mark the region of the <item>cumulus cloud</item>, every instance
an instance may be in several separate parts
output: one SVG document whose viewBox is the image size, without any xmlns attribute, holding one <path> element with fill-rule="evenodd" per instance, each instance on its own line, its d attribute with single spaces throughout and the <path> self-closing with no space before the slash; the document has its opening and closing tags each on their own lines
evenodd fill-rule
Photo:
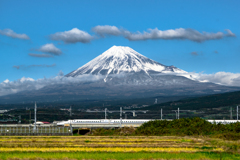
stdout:
<svg viewBox="0 0 240 160">
<path fill-rule="evenodd" d="M 194 52 L 196 51 L 189 53 L 194 56 L 198 56 L 199 55 L 198 52 Z"/>
<path fill-rule="evenodd" d="M 79 28 L 74 28 L 71 30 L 62 32 L 58 32 L 54 34 L 51 34 L 50 37 L 51 40 L 62 41 L 66 43 L 75 43 L 79 42 L 84 43 L 89 43 L 93 38 L 93 36 L 92 36 L 86 32 L 78 29 Z"/>
<path fill-rule="evenodd" d="M 227 33 L 219 32 L 215 33 L 203 32 L 202 33 L 196 30 L 192 29 L 186 29 L 182 28 L 166 30 L 163 31 L 156 28 L 154 29 L 149 29 L 148 32 L 139 33 L 141 32 L 133 33 L 128 33 L 124 36 L 128 39 L 132 41 L 143 40 L 154 39 L 173 40 L 189 40 L 197 42 L 201 42 L 209 40 L 213 40 L 222 39 L 222 38 L 227 36 L 229 37 L 236 36 L 229 30 L 227 30 Z"/>
<path fill-rule="evenodd" d="M 0 30 L 0 34 L 3 35 L 14 38 L 22 39 L 27 40 L 31 39 L 28 37 L 30 36 L 28 36 L 25 34 L 19 34 L 14 32 L 13 30 L 9 29 L 3 29 L 5 30 Z"/>
<path fill-rule="evenodd" d="M 239 86 L 240 88 L 240 73 L 223 72 L 219 72 L 211 74 L 197 73 L 191 72 L 186 73 L 180 74 L 178 75 L 183 76 L 193 80 L 196 80 L 202 82 L 210 82 L 222 85 L 231 86 Z"/>
<path fill-rule="evenodd" d="M 56 66 L 55 62 L 54 64 L 48 65 L 45 64 L 41 65 L 34 65 L 36 64 L 32 65 L 27 65 L 29 66 L 23 65 L 14 65 L 13 68 L 20 69 L 25 69 L 35 67 L 55 67 Z"/>
<path fill-rule="evenodd" d="M 53 57 L 52 55 L 46 54 L 40 54 L 30 53 L 27 55 L 34 57 L 42 58 L 46 58 Z"/>
<path fill-rule="evenodd" d="M 102 37 L 104 37 L 106 35 L 112 35 L 117 36 L 122 34 L 122 31 L 115 26 L 111 26 L 107 25 L 102 26 L 98 25 L 98 26 L 92 28 L 92 31 L 96 33 Z"/>
<path fill-rule="evenodd" d="M 46 44 L 40 47 L 38 50 L 39 51 L 52 54 L 57 55 L 59 55 L 63 52 L 61 50 L 54 46 L 54 44 L 50 43 L 48 44 Z"/>
<path fill-rule="evenodd" d="M 0 96 L 6 95 L 19 92 L 22 91 L 33 90 L 37 90 L 42 88 L 48 85 L 65 84 L 77 83 L 85 81 L 95 81 L 101 79 L 103 79 L 103 76 L 99 75 L 81 75 L 77 77 L 64 77 L 62 73 L 59 73 L 59 75 L 55 77 L 51 78 L 47 78 L 39 79 L 35 80 L 31 78 L 26 78 L 24 77 L 15 81 L 13 81 L 5 80 L 4 82 L 0 83 Z"/>
<path fill-rule="evenodd" d="M 221 32 L 213 33 L 202 31 L 204 32 L 200 32 L 196 30 L 192 29 L 187 29 L 183 28 L 164 30 L 159 30 L 158 28 L 152 29 L 147 29 L 149 30 L 142 33 L 138 31 L 134 33 L 127 30 L 117 28 L 116 26 L 112 26 L 106 25 L 104 26 L 97 26 L 92 29 L 93 31 L 103 37 L 107 35 L 119 36 L 120 35 L 131 41 L 148 40 L 154 40 L 158 39 L 167 40 L 189 40 L 197 42 L 201 42 L 209 40 L 214 40 L 221 39 L 225 37 L 235 37 L 235 34 L 230 31 L 232 30 L 226 29 L 226 33 Z"/>
<path fill-rule="evenodd" d="M 225 29 L 226 33 L 227 32 L 226 36 L 234 37 L 235 35 L 236 34 L 232 33 L 232 31 L 228 29 Z"/>
</svg>

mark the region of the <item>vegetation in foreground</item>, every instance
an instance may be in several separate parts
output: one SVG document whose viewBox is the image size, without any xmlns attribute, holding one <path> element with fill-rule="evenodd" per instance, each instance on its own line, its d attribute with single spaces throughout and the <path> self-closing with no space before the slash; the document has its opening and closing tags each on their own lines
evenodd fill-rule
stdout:
<svg viewBox="0 0 240 160">
<path fill-rule="evenodd" d="M 200 118 L 196 118 L 184 119 L 169 121 L 152 121 L 144 124 L 140 127 L 136 129 L 132 128 L 110 129 L 109 130 L 103 129 L 94 130 L 92 136 L 4 136 L 0 137 L 0 159 L 5 160 L 51 160 L 62 159 L 66 160 L 81 159 L 117 159 L 115 160 L 130 159 L 134 160 L 143 159 L 157 159 L 161 160 L 170 159 L 179 159 L 184 160 L 197 159 L 202 160 L 223 159 L 240 159 L 240 141 L 239 137 L 240 127 L 239 123 L 225 125 L 219 124 L 212 124 Z M 107 136 L 96 136 L 98 135 L 109 135 Z"/>
<path fill-rule="evenodd" d="M 13 158 L 28 159 L 35 159 L 39 158 L 48 159 L 62 159 L 66 158 L 71 159 L 162 159 L 219 159 L 221 155 L 223 159 L 240 159 L 240 150 L 239 141 L 231 141 L 202 137 L 190 137 L 168 136 L 67 136 L 63 137 L 59 136 L 2 136 L 0 139 L 0 159 L 4 160 Z"/>
<path fill-rule="evenodd" d="M 71 152 L 73 153 L 65 152 L 50 153 L 28 152 L 13 152 L 10 154 L 6 154 L 0 153 L 0 159 L 3 160 L 77 160 L 87 160 L 85 159 L 91 160 L 95 159 L 100 160 L 126 160 L 124 159 L 133 160 L 220 160 L 218 159 L 225 160 L 239 160 L 240 156 L 236 154 L 224 153 L 211 153 L 207 152 L 197 153 L 148 153 L 144 152 L 136 153 L 121 153 L 119 152 L 111 153 L 93 152 L 95 153 L 81 152 Z"/>
<path fill-rule="evenodd" d="M 118 135 L 139 136 L 200 136 L 207 136 L 215 138 L 220 138 L 230 140 L 240 140 L 240 123 L 222 124 L 221 123 L 217 124 L 215 123 L 213 124 L 205 120 L 198 117 L 194 117 L 196 118 L 184 118 L 172 120 L 173 121 L 161 120 L 150 121 L 146 123 L 145 123 L 138 128 L 137 129 L 133 128 L 110 129 L 98 129 L 93 132 L 93 135 Z"/>
</svg>

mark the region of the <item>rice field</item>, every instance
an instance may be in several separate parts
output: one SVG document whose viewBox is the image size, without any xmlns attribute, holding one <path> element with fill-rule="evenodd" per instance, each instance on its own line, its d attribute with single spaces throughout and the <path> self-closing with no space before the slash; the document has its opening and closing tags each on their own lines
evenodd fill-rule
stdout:
<svg viewBox="0 0 240 160">
<path fill-rule="evenodd" d="M 63 159 L 67 160 L 76 159 L 99 159 L 103 160 L 118 159 L 127 159 L 131 160 L 144 159 L 182 159 L 180 160 L 189 159 L 197 159 L 201 160 L 210 159 L 240 159 L 240 149 L 240 141 L 226 141 L 218 139 L 213 139 L 201 137 L 187 137 L 165 136 L 116 136 L 112 137 L 108 136 L 0 136 L 0 159 L 5 160 L 33 160 L 37 159 L 41 160 L 48 159 Z"/>
</svg>

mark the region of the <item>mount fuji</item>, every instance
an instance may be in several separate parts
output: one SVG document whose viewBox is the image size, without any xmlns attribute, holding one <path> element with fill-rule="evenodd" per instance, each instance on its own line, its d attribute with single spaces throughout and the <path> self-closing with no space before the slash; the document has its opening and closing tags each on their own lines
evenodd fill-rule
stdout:
<svg viewBox="0 0 240 160">
<path fill-rule="evenodd" d="M 15 94 L 3 96 L 0 97 L 0 103 L 7 103 L 12 102 L 16 103 L 23 102 L 29 102 L 37 100 L 39 102 L 45 102 L 91 100 L 102 99 L 102 100 L 118 98 L 119 99 L 155 97 L 159 97 L 163 96 L 167 97 L 176 96 L 188 96 L 212 94 L 234 91 L 240 90 L 238 87 L 234 87 L 224 86 L 212 83 L 201 82 L 194 80 L 191 76 L 187 77 L 187 72 L 174 66 L 167 66 L 146 57 L 137 52 L 129 47 L 118 46 L 114 46 L 109 49 L 97 57 L 86 64 L 62 77 L 62 83 L 57 83 L 49 85 L 37 90 L 33 90 L 23 91 Z"/>
<path fill-rule="evenodd" d="M 75 77 L 79 75 L 86 74 L 91 74 L 95 75 L 98 74 L 105 75 L 105 77 L 109 77 L 107 76 L 110 75 L 125 73 L 136 73 L 141 72 L 145 73 L 150 76 L 150 74 L 155 73 L 188 73 L 184 71 L 173 66 L 166 66 L 148 58 L 142 55 L 131 48 L 129 47 L 118 46 L 114 46 L 109 49 L 94 59 L 83 66 L 77 69 L 66 75 L 68 77 Z"/>
</svg>

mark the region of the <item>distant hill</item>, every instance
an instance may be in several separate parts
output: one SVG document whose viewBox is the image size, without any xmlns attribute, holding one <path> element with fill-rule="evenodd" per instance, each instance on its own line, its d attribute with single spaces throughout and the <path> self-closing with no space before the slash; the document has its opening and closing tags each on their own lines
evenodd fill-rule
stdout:
<svg viewBox="0 0 240 160">
<path fill-rule="evenodd" d="M 159 110 L 162 108 L 168 109 L 170 110 L 179 108 L 183 110 L 189 110 L 189 109 L 193 110 L 197 110 L 211 108 L 217 108 L 229 106 L 240 105 L 240 91 L 235 91 L 237 92 L 231 92 L 219 94 L 205 96 L 201 97 L 193 98 L 189 98 L 175 101 L 158 104 L 152 105 L 148 107 L 147 107 L 143 109 L 150 110 Z"/>
</svg>

